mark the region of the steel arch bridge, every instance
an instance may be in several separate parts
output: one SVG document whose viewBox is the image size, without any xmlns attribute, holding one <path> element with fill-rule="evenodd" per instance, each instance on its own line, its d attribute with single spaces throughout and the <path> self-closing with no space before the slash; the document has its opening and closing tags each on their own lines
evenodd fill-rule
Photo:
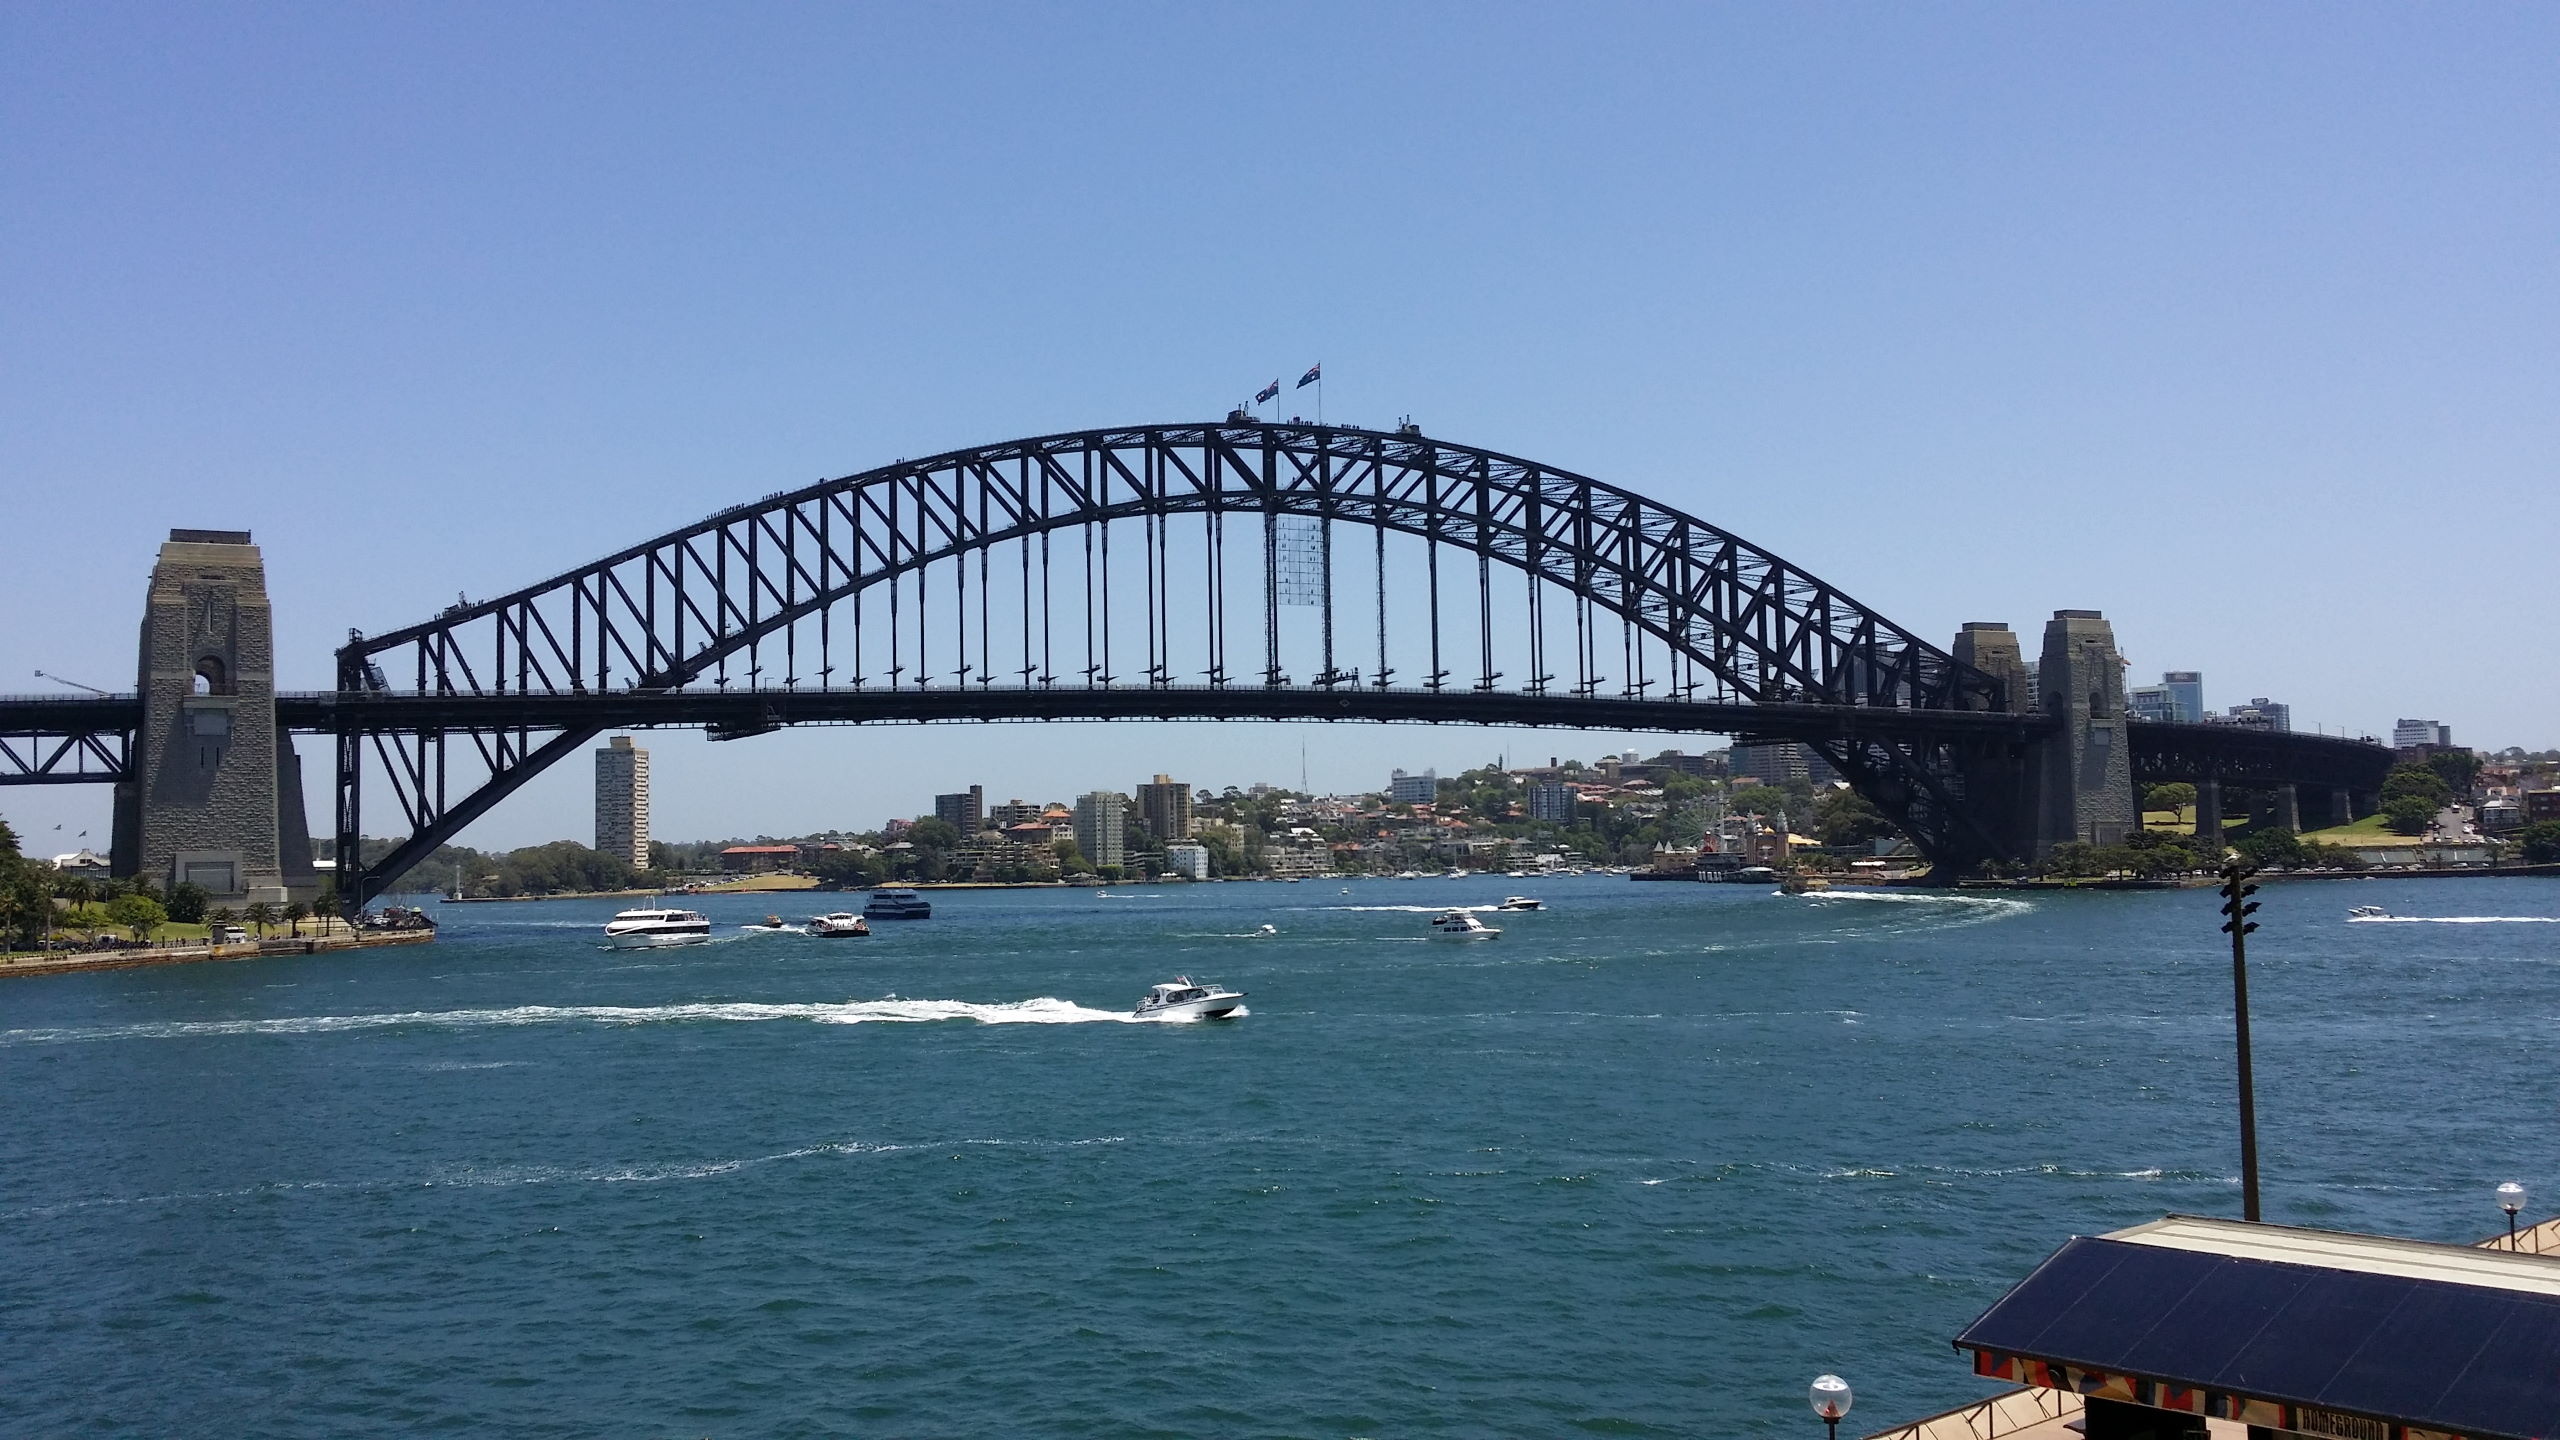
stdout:
<svg viewBox="0 0 2560 1440">
<path fill-rule="evenodd" d="M 1805 739 L 1898 822 L 1932 861 L 1961 868 L 2008 848 L 1963 802 L 1965 752 L 2024 745 L 2042 722 L 2011 712 L 2001 685 L 1801 568 L 1710 523 L 1588 476 L 1403 430 L 1256 422 L 1234 415 L 1227 422 L 1077 431 L 949 452 L 775 493 L 495 599 L 458 604 L 427 622 L 345 646 L 335 695 L 279 700 L 280 719 L 335 734 L 338 855 L 358 855 L 368 771 L 391 792 L 410 833 L 393 853 L 340 883 L 344 902 L 358 905 L 525 781 L 610 726 L 701 725 L 727 739 L 798 723 L 1079 718 L 1319 718 L 1552 725 Z"/>
</svg>

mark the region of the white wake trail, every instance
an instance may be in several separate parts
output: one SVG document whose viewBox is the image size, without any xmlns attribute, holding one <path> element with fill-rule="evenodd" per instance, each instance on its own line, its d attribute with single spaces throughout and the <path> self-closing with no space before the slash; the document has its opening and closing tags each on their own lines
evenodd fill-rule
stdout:
<svg viewBox="0 0 2560 1440">
<path fill-rule="evenodd" d="M 1138 1023 L 1130 1013 L 1092 1009 L 1053 996 L 1001 1004 L 979 1004 L 955 1000 L 893 999 L 831 1003 L 704 1003 L 642 1007 L 598 1006 L 523 1006 L 511 1008 L 137 1024 L 117 1026 L 0 1031 L 0 1046 L 125 1039 L 324 1034 L 409 1027 L 468 1029 L 554 1024 L 634 1025 L 700 1021 L 741 1022 L 796 1020 L 822 1024 L 925 1023 L 966 1020 L 982 1024 Z"/>
</svg>

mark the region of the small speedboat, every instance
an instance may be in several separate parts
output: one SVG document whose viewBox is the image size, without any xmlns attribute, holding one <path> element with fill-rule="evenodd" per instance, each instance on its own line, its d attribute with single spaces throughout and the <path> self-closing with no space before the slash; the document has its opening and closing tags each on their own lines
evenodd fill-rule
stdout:
<svg viewBox="0 0 2560 1440">
<path fill-rule="evenodd" d="M 654 907 L 642 907 L 619 912 L 604 926 L 604 939 L 612 948 L 645 948 L 706 942 L 710 939 L 710 922 L 700 913 L 688 910 Z"/>
<path fill-rule="evenodd" d="M 912 889 L 901 887 L 883 887 L 873 891 L 862 912 L 863 916 L 872 919 L 925 919 L 931 916 L 931 905 Z"/>
<path fill-rule="evenodd" d="M 867 936 L 872 932 L 863 916 L 851 912 L 839 911 L 812 918 L 808 923 L 808 933 L 819 937 L 842 938 Z"/>
<path fill-rule="evenodd" d="M 786 924 L 777 916 L 769 915 L 760 922 L 744 924 L 740 928 L 744 934 L 796 934 L 805 933 L 798 927 Z"/>
<path fill-rule="evenodd" d="M 1243 992 L 1228 991 L 1216 985 L 1196 982 L 1187 976 L 1179 976 L 1173 981 L 1154 985 L 1140 1001 L 1132 1018 L 1148 1020 L 1223 1019 L 1237 1011 L 1245 997 Z"/>
<path fill-rule="evenodd" d="M 2349 920 L 2375 920 L 2391 918 L 2387 909 L 2378 905 L 2359 905 L 2349 908 Z"/>
<path fill-rule="evenodd" d="M 1264 923 L 1260 925 L 1254 933 L 1258 936 L 1272 936 L 1278 933 L 1275 924 Z"/>
<path fill-rule="evenodd" d="M 1462 910 L 1451 910 L 1436 917 L 1430 922 L 1437 938 L 1464 940 L 1487 940 L 1499 937 L 1502 932 L 1499 928 L 1487 926 L 1473 914 Z"/>
<path fill-rule="evenodd" d="M 1545 908 L 1542 901 L 1534 898 L 1521 896 L 1508 896 L 1495 908 L 1500 911 L 1509 912 L 1523 912 L 1540 911 Z"/>
</svg>

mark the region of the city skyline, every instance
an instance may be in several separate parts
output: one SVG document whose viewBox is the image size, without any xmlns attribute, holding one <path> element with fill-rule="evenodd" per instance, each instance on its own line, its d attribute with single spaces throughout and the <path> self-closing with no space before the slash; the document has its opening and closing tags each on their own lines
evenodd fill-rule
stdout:
<svg viewBox="0 0 2560 1440">
<path fill-rule="evenodd" d="M 1171 34 L 1126 15 L 840 16 L 816 25 L 619 16 L 606 52 L 571 12 L 447 19 L 358 11 L 295 22 L 215 6 L 163 18 L 164 45 L 94 13 L 17 14 L 0 60 L 16 144 L 0 164 L 29 221 L 4 243 L 31 286 L 1 337 L 19 519 L 48 542 L 0 575 L 0 603 L 46 621 L 0 633 L 0 667 L 121 689 L 152 547 L 171 524 L 255 529 L 272 571 L 280 689 L 323 689 L 348 626 L 382 634 L 778 487 L 958 444 L 1129 419 L 1214 418 L 1266 380 L 1324 363 L 1328 417 L 1429 431 L 1575 468 L 1702 515 L 1826 577 L 1938 643 L 1985 616 L 2031 631 L 2059 607 L 2106 610 L 2138 674 L 2200 669 L 2225 697 L 2275 696 L 2303 728 L 2382 736 L 2413 710 L 2483 747 L 2550 745 L 2560 677 L 2513 664 L 2503 577 L 2533 573 L 2535 528 L 2496 520 L 2541 504 L 2559 326 L 2544 264 L 2560 203 L 2536 177 L 2557 103 L 2537 72 L 2560 20 L 2520 9 L 2429 27 L 2379 7 L 2339 9 L 2316 34 L 2259 14 L 1872 14 L 1845 31 L 1800 15 L 1483 12 L 1455 30 L 1418 15 L 1320 9 L 1306 37 L 1251 35 L 1263 65 L 1199 96 L 1161 86 L 1253 29 L 1234 18 Z M 1022 727 L 774 735 L 731 745 L 651 732 L 671 834 L 917 808 L 906 781 L 997 750 L 1026 769 L 1290 773 L 1460 766 L 1515 745 L 1490 732 L 1413 742 L 1348 727 Z M 591 801 L 575 775 L 539 778 L 468 833 L 485 846 L 580 835 Z M 1172 228 L 1091 206 L 1075 175 L 1212 177 Z M 2406 496 L 2440 496 L 2467 561 L 2399 594 Z M 1338 225 L 1336 207 L 1273 207 L 1275 192 L 1403 197 L 1419 176 L 1442 200 L 1412 233 Z M 28 833 L 103 831 L 106 797 L 66 786 L 6 796 L 0 812 Z M 2168 564 L 2192 512 L 2291 564 Z M 920 79 L 964 54 L 997 103 L 961 106 Z M 1492 75 L 1557 99 L 1549 107 L 1499 104 Z M 959 245 L 882 217 L 942 213 Z M 2253 619 L 2256 592 L 2286 596 L 2282 631 Z"/>
</svg>

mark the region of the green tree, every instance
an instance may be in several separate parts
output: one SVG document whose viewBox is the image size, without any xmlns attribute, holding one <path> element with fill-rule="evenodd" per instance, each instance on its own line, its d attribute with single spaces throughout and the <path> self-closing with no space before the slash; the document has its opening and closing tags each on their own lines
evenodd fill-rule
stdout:
<svg viewBox="0 0 2560 1440">
<path fill-rule="evenodd" d="M 2419 835 L 2426 832 L 2441 808 L 2438 804 L 2418 794 L 2405 792 L 2384 802 L 2382 811 L 2387 827 L 2395 833 L 2403 835 Z"/>
<path fill-rule="evenodd" d="M 2451 803 L 2454 791 L 2440 774 L 2428 764 L 2420 762 L 2403 762 L 2392 769 L 2386 776 L 2379 795 L 2386 809 L 2396 798 L 2422 798 L 2429 805 L 2431 814 Z"/>
<path fill-rule="evenodd" d="M 908 830 L 904 838 L 919 849 L 950 851 L 956 849 L 962 839 L 956 827 L 938 818 L 928 818 L 915 821 Z"/>
<path fill-rule="evenodd" d="M 2167 811 L 2184 820 L 2186 810 L 2196 803 L 2198 793 L 2194 785 L 2182 782 L 2172 782 L 2149 787 L 2143 794 L 2142 807 L 2145 811 Z"/>
<path fill-rule="evenodd" d="M 299 939 L 299 925 L 311 915 L 310 907 L 304 902 L 297 899 L 288 902 L 283 911 L 283 917 L 289 925 L 289 933 Z"/>
<path fill-rule="evenodd" d="M 2482 761 L 2478 754 L 2468 749 L 2432 751 L 2426 758 L 2425 764 L 2440 776 L 2454 796 L 2467 796 L 2474 790 Z"/>
<path fill-rule="evenodd" d="M 2560 863 L 2560 820 L 2539 822 L 2523 828 L 2516 835 L 2521 857 L 2526 863 L 2537 864 Z"/>
<path fill-rule="evenodd" d="M 1053 839 L 1052 850 L 1062 875 L 1075 876 L 1091 873 L 1094 868 L 1082 852 L 1076 840 L 1068 835 Z"/>
<path fill-rule="evenodd" d="M 270 902 L 256 901 L 246 907 L 245 918 L 255 929 L 258 936 L 263 940 L 267 929 L 276 919 L 276 909 Z"/>
<path fill-rule="evenodd" d="M 176 923 L 191 924 L 202 923 L 209 901 L 209 894 L 205 889 L 192 883 L 182 882 L 171 887 L 165 906 L 169 920 Z"/>
<path fill-rule="evenodd" d="M 1895 827 L 1877 808 L 1853 790 L 1839 788 L 1817 798 L 1813 818 L 1815 831 L 1825 846 L 1861 846 L 1896 833 Z"/>
<path fill-rule="evenodd" d="M 2305 857 L 2296 832 L 2280 827 L 2271 827 L 2253 831 L 2232 842 L 2232 847 L 2253 864 L 2265 868 L 2299 866 Z"/>
<path fill-rule="evenodd" d="M 169 920 L 166 910 L 156 899 L 140 894 L 127 894 L 109 902 L 105 910 L 111 921 L 128 929 L 136 939 L 148 941 L 154 932 Z"/>
</svg>

